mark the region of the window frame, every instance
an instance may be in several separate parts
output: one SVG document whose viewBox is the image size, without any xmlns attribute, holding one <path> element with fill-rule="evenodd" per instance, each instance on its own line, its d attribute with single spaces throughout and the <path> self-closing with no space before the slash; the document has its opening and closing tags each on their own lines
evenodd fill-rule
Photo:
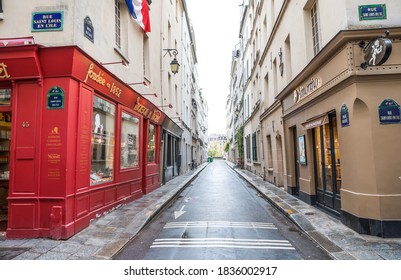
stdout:
<svg viewBox="0 0 401 280">
<path fill-rule="evenodd" d="M 246 158 L 249 163 L 251 160 L 251 139 L 250 139 L 251 137 L 249 133 L 245 138 L 245 142 L 246 154 Z"/>
<path fill-rule="evenodd" d="M 318 2 L 316 1 L 311 5 L 310 12 L 311 25 L 312 29 L 311 28 L 312 36 L 312 42 L 313 52 L 315 56 L 320 52 L 321 48 L 320 37 L 321 39 L 320 24 L 318 9 Z"/>
<path fill-rule="evenodd" d="M 157 164 L 158 162 L 158 154 L 157 156 L 158 145 L 157 141 L 158 137 L 158 127 L 157 125 L 150 122 L 149 123 L 147 131 L 146 153 L 146 160 L 147 164 Z M 154 153 L 153 158 L 154 158 L 151 162 L 149 159 L 149 153 L 150 129 L 151 126 L 155 127 L 154 128 L 153 136 L 154 140 L 154 147 L 153 151 Z"/>
<path fill-rule="evenodd" d="M 117 128 L 117 110 L 118 108 L 116 103 L 100 95 L 95 93 L 93 98 L 92 107 L 92 112 L 91 135 L 91 139 L 92 137 L 90 148 L 90 175 L 89 173 L 90 181 L 90 187 L 96 187 L 100 185 L 109 184 L 115 182 L 116 178 L 116 162 L 115 158 L 117 150 L 116 146 L 117 134 L 116 136 Z M 108 103 L 114 107 L 114 120 L 113 124 L 114 128 L 113 129 L 114 137 L 113 144 L 108 144 L 113 147 L 109 149 L 112 153 L 112 161 L 111 165 L 112 171 L 111 170 L 112 175 L 110 180 L 101 181 L 96 183 L 95 177 L 92 173 L 93 168 L 94 146 L 94 140 L 95 142 L 94 134 L 96 133 L 93 128 L 94 122 L 96 119 L 94 120 L 95 117 L 93 115 L 95 111 L 95 106 L 94 106 L 96 98 L 100 99 Z M 107 156 L 107 151 L 105 151 L 105 159 Z M 102 126 L 99 127 L 102 128 Z M 106 163 L 106 158 L 105 161 Z"/>
<path fill-rule="evenodd" d="M 121 123 L 119 137 L 120 143 L 118 153 L 120 157 L 119 170 L 123 172 L 129 171 L 132 170 L 139 169 L 141 164 L 141 118 L 135 114 L 129 111 L 122 109 L 119 118 L 120 116 Z M 137 126 L 138 128 L 136 137 L 137 147 L 137 165 L 132 167 L 123 167 L 121 164 L 122 152 L 122 148 L 121 146 L 123 138 L 122 132 L 123 134 L 123 114 L 126 114 L 138 120 Z"/>
<path fill-rule="evenodd" d="M 257 150 L 258 152 L 257 145 L 257 133 L 255 132 L 253 133 L 252 134 L 252 159 L 255 163 L 256 162 L 258 161 L 258 157 Z"/>
<path fill-rule="evenodd" d="M 115 0 L 115 41 L 116 49 L 117 47 L 120 51 L 122 48 L 122 35 L 121 8 L 121 4 L 119 0 Z"/>
</svg>

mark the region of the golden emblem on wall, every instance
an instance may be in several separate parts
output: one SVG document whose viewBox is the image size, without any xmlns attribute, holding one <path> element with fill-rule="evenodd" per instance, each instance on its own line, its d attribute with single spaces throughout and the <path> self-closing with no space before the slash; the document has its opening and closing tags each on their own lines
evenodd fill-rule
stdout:
<svg viewBox="0 0 401 280">
<path fill-rule="evenodd" d="M 7 70 L 7 65 L 4 63 L 0 63 L 0 79 L 7 79 L 11 77 L 8 73 Z"/>
</svg>

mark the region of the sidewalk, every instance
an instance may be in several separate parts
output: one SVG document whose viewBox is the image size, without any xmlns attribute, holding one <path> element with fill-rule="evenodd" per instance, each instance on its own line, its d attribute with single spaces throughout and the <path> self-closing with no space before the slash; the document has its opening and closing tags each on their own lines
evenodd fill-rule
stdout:
<svg viewBox="0 0 401 280">
<path fill-rule="evenodd" d="M 196 169 L 185 174 L 174 178 L 156 190 L 128 204 L 119 207 L 91 222 L 88 227 L 67 240 L 35 239 L 5 240 L 0 240 L 0 260 L 4 259 L 23 260 L 32 260 L 36 259 L 43 260 L 106 260 L 110 259 L 126 244 L 167 204 L 187 186 L 207 165 L 205 162 Z"/>
<path fill-rule="evenodd" d="M 208 165 L 206 162 L 195 170 L 175 178 L 151 193 L 135 201 L 117 208 L 91 222 L 87 228 L 67 240 L 35 239 L 7 240 L 0 240 L 0 259 L 31 260 L 35 259 L 52 260 L 90 260 L 94 259 L 109 260 L 143 228 L 153 217 L 197 176 L 207 165 Z M 344 225 L 338 220 L 312 206 L 305 203 L 281 189 L 263 180 L 251 172 L 237 168 L 230 162 L 226 161 L 227 164 L 261 193 L 276 207 L 280 210 L 321 247 L 329 253 L 334 259 L 345 260 L 357 259 L 362 260 L 381 260 L 386 259 L 401 260 L 401 239 L 386 239 L 358 234 Z"/>
<path fill-rule="evenodd" d="M 377 237 L 359 234 L 342 224 L 340 220 L 332 217 L 326 214 L 315 207 L 308 204 L 287 193 L 281 188 L 279 188 L 263 180 L 251 172 L 241 169 L 235 167 L 233 163 L 226 161 L 227 164 L 261 193 L 276 207 L 288 217 L 304 232 L 321 247 L 329 253 L 334 259 L 343 260 L 381 260 L 385 259 L 394 260 L 401 260 L 401 238 L 393 239 L 385 239 Z"/>
</svg>

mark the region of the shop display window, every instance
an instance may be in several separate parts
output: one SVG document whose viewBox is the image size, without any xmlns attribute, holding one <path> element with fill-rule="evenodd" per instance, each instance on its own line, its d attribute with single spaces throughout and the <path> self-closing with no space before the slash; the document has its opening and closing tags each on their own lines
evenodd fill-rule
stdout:
<svg viewBox="0 0 401 280">
<path fill-rule="evenodd" d="M 155 162 L 155 126 L 151 124 L 150 124 L 149 128 L 148 145 L 148 153 L 147 151 L 148 158 L 148 162 Z"/>
<path fill-rule="evenodd" d="M 316 162 L 315 166 L 317 173 L 317 188 L 321 191 L 323 191 L 324 180 L 323 175 L 323 171 L 322 154 L 322 150 L 321 135 L 320 128 L 316 128 L 314 129 L 315 157 L 315 162 Z"/>
<path fill-rule="evenodd" d="M 8 205 L 7 200 L 9 187 L 10 167 L 9 161 L 10 153 L 11 129 L 11 112 L 0 112 L 0 231 L 4 231 L 7 227 L 8 213 Z"/>
<path fill-rule="evenodd" d="M 11 89 L 0 89 L 0 106 L 10 106 L 11 102 Z"/>
<path fill-rule="evenodd" d="M 115 124 L 116 106 L 99 97 L 95 96 L 93 106 L 92 129 L 92 141 L 91 170 L 90 179 L 91 185 L 94 185 L 112 181 L 113 179 L 114 152 L 115 140 Z"/>
<path fill-rule="evenodd" d="M 139 157 L 138 159 L 139 147 L 138 139 L 139 133 L 139 119 L 127 113 L 123 112 L 122 114 L 121 131 L 121 147 L 120 168 L 125 169 L 137 167 L 139 164 Z"/>
<path fill-rule="evenodd" d="M 328 199 L 334 199 L 335 195 L 340 196 L 342 179 L 341 176 L 341 167 L 337 120 L 335 114 L 329 114 L 329 122 L 313 129 L 315 166 L 316 184 L 317 192 L 323 195 L 327 195 L 331 198 L 322 198 L 318 196 L 318 202 L 331 207 L 335 207 L 334 202 L 327 202 Z"/>
</svg>

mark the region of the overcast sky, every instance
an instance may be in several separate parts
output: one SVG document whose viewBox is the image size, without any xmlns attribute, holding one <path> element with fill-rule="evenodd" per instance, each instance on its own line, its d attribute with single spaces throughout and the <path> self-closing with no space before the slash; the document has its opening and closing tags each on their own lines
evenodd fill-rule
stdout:
<svg viewBox="0 0 401 280">
<path fill-rule="evenodd" d="M 226 132 L 226 117 L 225 104 L 229 93 L 230 75 L 231 59 L 232 51 L 239 40 L 238 36 L 239 32 L 239 15 L 241 0 L 186 0 L 190 19 L 194 27 L 198 59 L 198 70 L 200 82 L 200 87 L 207 100 L 209 108 L 209 134 Z"/>
</svg>

